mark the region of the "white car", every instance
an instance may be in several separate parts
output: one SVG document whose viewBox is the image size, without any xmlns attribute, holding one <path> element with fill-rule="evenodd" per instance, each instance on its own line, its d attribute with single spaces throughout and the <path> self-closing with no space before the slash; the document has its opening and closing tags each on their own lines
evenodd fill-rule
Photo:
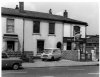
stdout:
<svg viewBox="0 0 100 77">
<path fill-rule="evenodd" d="M 54 60 L 62 58 L 61 57 L 61 50 L 57 48 L 47 48 L 49 49 L 44 49 L 44 51 L 41 55 L 41 59 L 44 60 Z"/>
</svg>

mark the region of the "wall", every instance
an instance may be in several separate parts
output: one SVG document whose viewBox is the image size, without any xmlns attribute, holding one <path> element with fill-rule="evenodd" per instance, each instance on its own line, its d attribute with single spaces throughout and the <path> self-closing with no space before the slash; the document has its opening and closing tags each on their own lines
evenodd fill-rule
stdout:
<svg viewBox="0 0 100 77">
<path fill-rule="evenodd" d="M 64 37 L 73 37 L 73 27 L 77 25 L 78 26 L 80 26 L 80 31 L 82 36 L 80 37 L 85 38 L 85 35 L 86 31 L 85 33 L 86 29 L 85 31 L 86 26 L 84 25 L 71 24 L 69 24 L 65 23 L 64 26 Z"/>
<path fill-rule="evenodd" d="M 81 34 L 82 35 L 81 38 L 85 38 L 85 30 L 86 32 L 85 28 L 87 28 L 83 25 L 79 27 L 82 27 L 80 28 Z"/>
<path fill-rule="evenodd" d="M 64 25 L 64 37 L 71 37 L 71 25 L 66 23 Z"/>
<path fill-rule="evenodd" d="M 21 48 L 20 49 L 22 52 L 23 42 L 23 19 L 17 18 L 15 18 L 15 34 L 19 35 L 18 36 Z"/>
<path fill-rule="evenodd" d="M 62 32 L 63 28 L 63 24 L 60 22 L 56 22 L 55 25 L 55 35 L 54 36 L 48 35 L 49 30 L 48 32 L 49 27 L 47 26 L 49 26 L 49 22 L 47 21 L 43 21 L 43 19 L 40 23 L 40 34 L 33 34 L 33 26 L 34 22 L 32 20 L 26 19 L 25 22 L 25 44 L 24 42 L 25 46 L 24 49 L 25 47 L 25 51 L 33 51 L 35 56 L 37 53 L 37 40 L 44 40 L 44 48 L 55 48 L 58 41 L 62 42 L 63 38 L 63 30 Z"/>
<path fill-rule="evenodd" d="M 22 51 L 22 47 L 23 37 L 23 19 L 13 17 L 7 16 L 3 16 L 2 19 L 2 38 L 4 33 L 5 35 L 6 33 L 6 26 L 7 18 L 11 18 L 14 19 L 14 30 L 15 30 L 13 34 L 17 34 L 21 45 L 21 47 L 20 51 Z M 5 45 L 6 48 L 6 42 L 4 40 L 3 42 Z M 16 46 L 15 51 L 17 48 Z M 8 33 L 7 32 L 7 34 L 8 34 Z M 15 43 L 15 45 L 16 45 L 16 44 Z"/>
</svg>

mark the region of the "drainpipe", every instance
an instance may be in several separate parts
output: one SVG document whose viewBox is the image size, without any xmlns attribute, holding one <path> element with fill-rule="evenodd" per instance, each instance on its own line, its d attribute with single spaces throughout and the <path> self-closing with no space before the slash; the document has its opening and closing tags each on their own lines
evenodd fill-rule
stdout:
<svg viewBox="0 0 100 77">
<path fill-rule="evenodd" d="M 23 19 L 23 45 L 22 52 L 24 55 L 24 36 L 26 35 L 24 35 L 25 23 L 25 19 Z"/>
<path fill-rule="evenodd" d="M 86 38 L 87 32 L 87 25 L 85 28 L 85 55 L 86 53 L 86 49 L 87 37 Z M 85 56 L 85 61 L 86 59 L 86 54 Z"/>
</svg>

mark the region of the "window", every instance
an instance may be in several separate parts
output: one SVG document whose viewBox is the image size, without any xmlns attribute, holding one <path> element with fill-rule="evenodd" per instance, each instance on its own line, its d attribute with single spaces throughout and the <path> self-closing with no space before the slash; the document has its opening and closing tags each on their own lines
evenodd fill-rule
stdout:
<svg viewBox="0 0 100 77">
<path fill-rule="evenodd" d="M 7 19 L 7 33 L 13 33 L 14 31 L 14 19 Z"/>
<path fill-rule="evenodd" d="M 74 34 L 80 33 L 80 27 L 78 26 L 74 26 L 74 33 L 72 34 L 76 35 Z"/>
<path fill-rule="evenodd" d="M 55 34 L 55 23 L 49 23 L 49 34 Z"/>
<path fill-rule="evenodd" d="M 38 21 L 34 21 L 33 29 L 33 33 L 40 33 L 40 22 Z"/>
</svg>

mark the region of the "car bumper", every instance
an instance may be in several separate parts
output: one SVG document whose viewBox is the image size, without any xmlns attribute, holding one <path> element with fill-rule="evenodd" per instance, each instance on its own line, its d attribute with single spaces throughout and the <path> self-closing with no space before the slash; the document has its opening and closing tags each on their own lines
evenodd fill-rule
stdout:
<svg viewBox="0 0 100 77">
<path fill-rule="evenodd" d="M 41 59 L 51 59 L 52 56 L 44 57 L 42 55 Z"/>
</svg>

